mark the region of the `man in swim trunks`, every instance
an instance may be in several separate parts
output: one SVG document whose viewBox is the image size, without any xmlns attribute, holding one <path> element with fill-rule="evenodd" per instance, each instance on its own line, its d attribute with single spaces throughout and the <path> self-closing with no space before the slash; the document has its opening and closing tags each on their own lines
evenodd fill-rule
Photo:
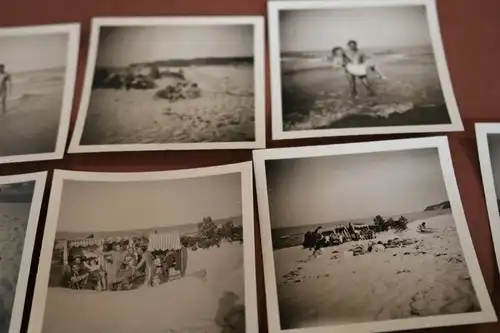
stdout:
<svg viewBox="0 0 500 333">
<path fill-rule="evenodd" d="M 155 266 L 154 263 L 154 258 L 152 254 L 144 247 L 139 247 L 138 250 L 141 257 L 140 261 L 135 268 L 140 270 L 143 266 L 144 267 L 145 275 L 145 282 L 144 284 L 149 287 L 152 286 Z"/>
<path fill-rule="evenodd" d="M 1 115 L 5 115 L 6 111 L 6 106 L 7 94 L 10 94 L 12 89 L 11 77 L 10 74 L 5 71 L 5 65 L 1 64 L 0 65 L 0 93 Z"/>
<path fill-rule="evenodd" d="M 366 55 L 360 50 L 359 50 L 357 42 L 353 40 L 349 40 L 347 46 L 348 44 L 348 48 L 345 52 L 345 55 L 349 62 L 349 64 L 355 65 L 363 65 L 366 61 Z M 367 78 L 367 74 L 366 67 L 363 67 L 366 69 L 358 74 L 360 75 L 353 75 L 351 72 L 349 76 L 349 80 L 351 91 L 351 97 L 354 98 L 357 96 L 357 90 L 356 81 L 358 78 L 366 88 L 370 96 L 374 96 L 375 94 Z"/>
</svg>

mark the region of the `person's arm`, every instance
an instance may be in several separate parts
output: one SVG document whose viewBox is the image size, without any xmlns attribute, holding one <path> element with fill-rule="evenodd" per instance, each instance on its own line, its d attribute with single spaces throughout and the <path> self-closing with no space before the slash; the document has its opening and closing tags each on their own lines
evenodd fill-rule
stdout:
<svg viewBox="0 0 500 333">
<path fill-rule="evenodd" d="M 332 67 L 335 69 L 340 69 L 344 67 L 345 63 L 344 59 L 339 57 L 334 57 L 336 58 L 333 58 L 331 62 L 332 62 Z"/>
<path fill-rule="evenodd" d="M 135 267 L 137 269 L 138 269 L 142 268 L 145 264 L 146 260 L 145 262 L 145 256 L 143 255 L 140 261 Z"/>
</svg>

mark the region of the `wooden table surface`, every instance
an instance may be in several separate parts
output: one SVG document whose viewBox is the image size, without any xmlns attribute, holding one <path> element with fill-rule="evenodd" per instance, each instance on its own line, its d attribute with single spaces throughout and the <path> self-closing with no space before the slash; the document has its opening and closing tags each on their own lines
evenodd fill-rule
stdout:
<svg viewBox="0 0 500 333">
<path fill-rule="evenodd" d="M 453 162 L 471 234 L 486 283 L 496 308 L 500 310 L 500 278 L 496 265 L 480 175 L 474 131 L 474 122 L 500 121 L 500 0 L 437 0 L 443 40 L 454 89 L 465 126 L 465 132 L 449 134 Z M 90 33 L 90 19 L 95 16 L 154 16 L 177 15 L 266 15 L 266 0 L 99 0 L 79 1 L 57 0 L 1 0 L 0 13 L 0 26 L 19 26 L 58 23 L 80 22 L 82 26 L 78 71 L 72 117 L 72 125 L 75 118 L 80 97 Z M 166 170 L 217 165 L 251 160 L 251 151 L 191 151 L 187 152 L 148 152 L 66 155 L 63 160 L 0 165 L 0 175 L 50 170 L 59 169 L 117 172 Z M 410 137 L 406 136 L 348 137 L 271 142 L 270 137 L 270 128 L 268 123 L 268 147 L 325 144 Z M 500 323 L 422 330 L 418 332 L 478 332 L 485 333 L 500 332 Z M 258 224 L 256 220 L 258 292 L 264 293 Z M 261 296 L 259 305 L 260 323 L 260 332 L 267 332 L 265 304 Z M 40 246 L 49 190 L 47 188 L 42 210 L 38 239 L 36 245 Z M 32 291 L 38 256 L 36 248 L 28 293 Z M 267 119 L 270 119 L 270 103 L 267 99 Z M 266 94 L 269 99 L 269 87 Z M 25 311 L 29 314 L 29 305 Z M 24 322 L 28 319 L 25 313 Z"/>
</svg>

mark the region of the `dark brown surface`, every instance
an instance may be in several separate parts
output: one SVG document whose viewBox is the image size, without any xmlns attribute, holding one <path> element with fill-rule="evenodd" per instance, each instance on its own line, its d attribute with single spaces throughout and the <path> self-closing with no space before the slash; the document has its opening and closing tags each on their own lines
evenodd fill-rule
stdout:
<svg viewBox="0 0 500 333">
<path fill-rule="evenodd" d="M 439 13 L 444 44 L 455 92 L 467 131 L 449 135 L 454 166 L 470 230 L 485 280 L 497 310 L 500 309 L 500 280 L 495 260 L 480 175 L 474 131 L 474 123 L 484 121 L 500 121 L 500 82 L 498 78 L 500 71 L 500 0 L 438 0 Z M 87 51 L 91 16 L 153 16 L 176 15 L 266 15 L 266 0 L 97 0 L 79 1 L 57 0 L 0 0 L 0 26 L 18 26 L 57 23 L 81 22 L 82 28 L 78 73 L 73 112 L 73 121 L 75 118 L 82 84 Z M 231 151 L 193 152 L 155 152 L 66 155 L 63 160 L 57 161 L 13 164 L 0 166 L 0 175 L 30 172 L 60 168 L 78 170 L 103 171 L 140 171 L 165 170 L 215 165 L 251 160 L 251 151 Z M 405 137 L 409 136 L 380 136 L 376 137 L 356 137 L 336 139 L 305 140 L 282 142 L 268 142 L 268 146 L 280 146 L 322 144 Z M 492 324 L 422 330 L 418 332 L 478 332 L 485 333 L 500 332 L 500 323 Z M 264 298 L 260 297 L 259 311 L 261 332 L 266 332 L 266 322 Z M 263 294 L 263 280 L 261 262 L 261 255 L 257 252 L 258 291 Z M 37 245 L 40 244 L 49 190 L 46 190 Z M 35 250 L 33 268 L 35 271 L 39 250 Z M 28 292 L 32 291 L 34 279 L 33 275 Z M 260 251 L 260 240 L 257 236 L 257 251 Z M 269 99 L 267 105 L 268 117 L 270 112 Z"/>
</svg>

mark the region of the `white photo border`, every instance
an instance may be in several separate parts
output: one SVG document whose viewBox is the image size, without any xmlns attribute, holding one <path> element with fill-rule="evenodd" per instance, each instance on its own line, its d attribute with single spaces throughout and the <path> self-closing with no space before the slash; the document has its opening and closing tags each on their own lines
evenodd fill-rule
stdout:
<svg viewBox="0 0 500 333">
<path fill-rule="evenodd" d="M 67 142 L 73 102 L 78 61 L 80 38 L 80 23 L 68 23 L 66 24 L 60 24 L 18 27 L 12 27 L 0 28 L 0 37 L 44 35 L 59 33 L 64 33 L 68 34 L 68 40 L 66 52 L 66 63 L 64 81 L 63 95 L 55 150 L 53 152 L 18 155 L 0 156 L 0 164 L 47 160 L 62 159 L 64 155 Z"/>
<path fill-rule="evenodd" d="M 17 183 L 29 182 L 34 181 L 35 183 L 24 240 L 23 249 L 15 292 L 15 294 L 8 332 L 11 333 L 18 333 L 21 329 L 27 293 L 27 288 L 30 275 L 31 265 L 35 242 L 36 238 L 40 212 L 44 193 L 47 175 L 47 171 L 40 172 L 7 176 L 0 176 L 0 184 L 3 185 Z"/>
<path fill-rule="evenodd" d="M 129 173 L 108 173 L 60 170 L 55 170 L 53 178 L 45 228 L 33 298 L 32 308 L 27 333 L 42 333 L 51 261 L 58 221 L 60 205 L 65 180 L 70 180 L 88 182 L 122 182 L 159 181 L 181 179 L 187 179 L 237 173 L 241 173 L 242 216 L 243 226 L 245 305 L 246 332 L 258 332 L 258 324 L 257 293 L 255 251 L 254 218 L 253 195 L 253 181 L 252 162 L 245 162 L 241 163 L 210 167 L 178 170 Z"/>
<path fill-rule="evenodd" d="M 67 153 L 81 153 L 127 151 L 143 151 L 221 149 L 244 149 L 265 148 L 266 141 L 265 115 L 266 111 L 265 98 L 265 49 L 264 18 L 260 16 L 180 16 L 176 17 L 151 17 L 97 18 L 92 19 L 91 33 L 84 81 L 78 114 L 69 147 Z M 211 142 L 189 143 L 158 143 L 136 144 L 110 144 L 82 145 L 81 141 L 83 133 L 92 91 L 92 85 L 98 52 L 100 28 L 110 26 L 134 27 L 155 26 L 204 26 L 216 25 L 252 25 L 254 29 L 253 39 L 254 75 L 254 98 L 255 140 L 251 142 Z"/>
<path fill-rule="evenodd" d="M 348 0 L 292 1 L 268 1 L 268 31 L 271 81 L 272 129 L 272 140 L 278 140 L 335 136 L 408 133 L 441 132 L 463 131 L 464 129 L 457 102 L 455 96 L 444 50 L 435 0 L 360 0 L 352 1 Z M 451 123 L 449 124 L 365 127 L 330 129 L 320 129 L 283 131 L 282 90 L 281 73 L 280 36 L 280 30 L 279 11 L 286 10 L 329 9 L 367 7 L 383 7 L 422 5 L 426 7 L 428 24 L 441 86 Z"/>
<path fill-rule="evenodd" d="M 497 262 L 497 266 L 500 273 L 500 220 L 499 207 L 497 201 L 497 195 L 494 182 L 493 171 L 493 167 L 491 163 L 491 157 L 488 138 L 489 135 L 500 135 L 500 123 L 475 123 L 476 138 L 482 179 L 489 220 L 490 226 Z"/>
<path fill-rule="evenodd" d="M 497 321 L 497 317 L 489 296 L 482 274 L 471 238 L 463 209 L 452 163 L 447 138 L 442 136 L 424 138 L 393 140 L 323 146 L 259 150 L 254 152 L 254 167 L 255 173 L 263 256 L 267 311 L 270 333 L 286 332 L 291 333 L 380 332 L 387 331 L 396 331 L 423 328 L 462 325 Z M 298 329 L 282 330 L 280 323 L 273 248 L 272 242 L 270 214 L 265 164 L 266 160 L 272 160 L 369 153 L 421 149 L 426 148 L 436 148 L 438 152 L 440 163 L 458 234 L 473 285 L 481 307 L 481 312 L 423 317 L 340 325 Z"/>
</svg>

